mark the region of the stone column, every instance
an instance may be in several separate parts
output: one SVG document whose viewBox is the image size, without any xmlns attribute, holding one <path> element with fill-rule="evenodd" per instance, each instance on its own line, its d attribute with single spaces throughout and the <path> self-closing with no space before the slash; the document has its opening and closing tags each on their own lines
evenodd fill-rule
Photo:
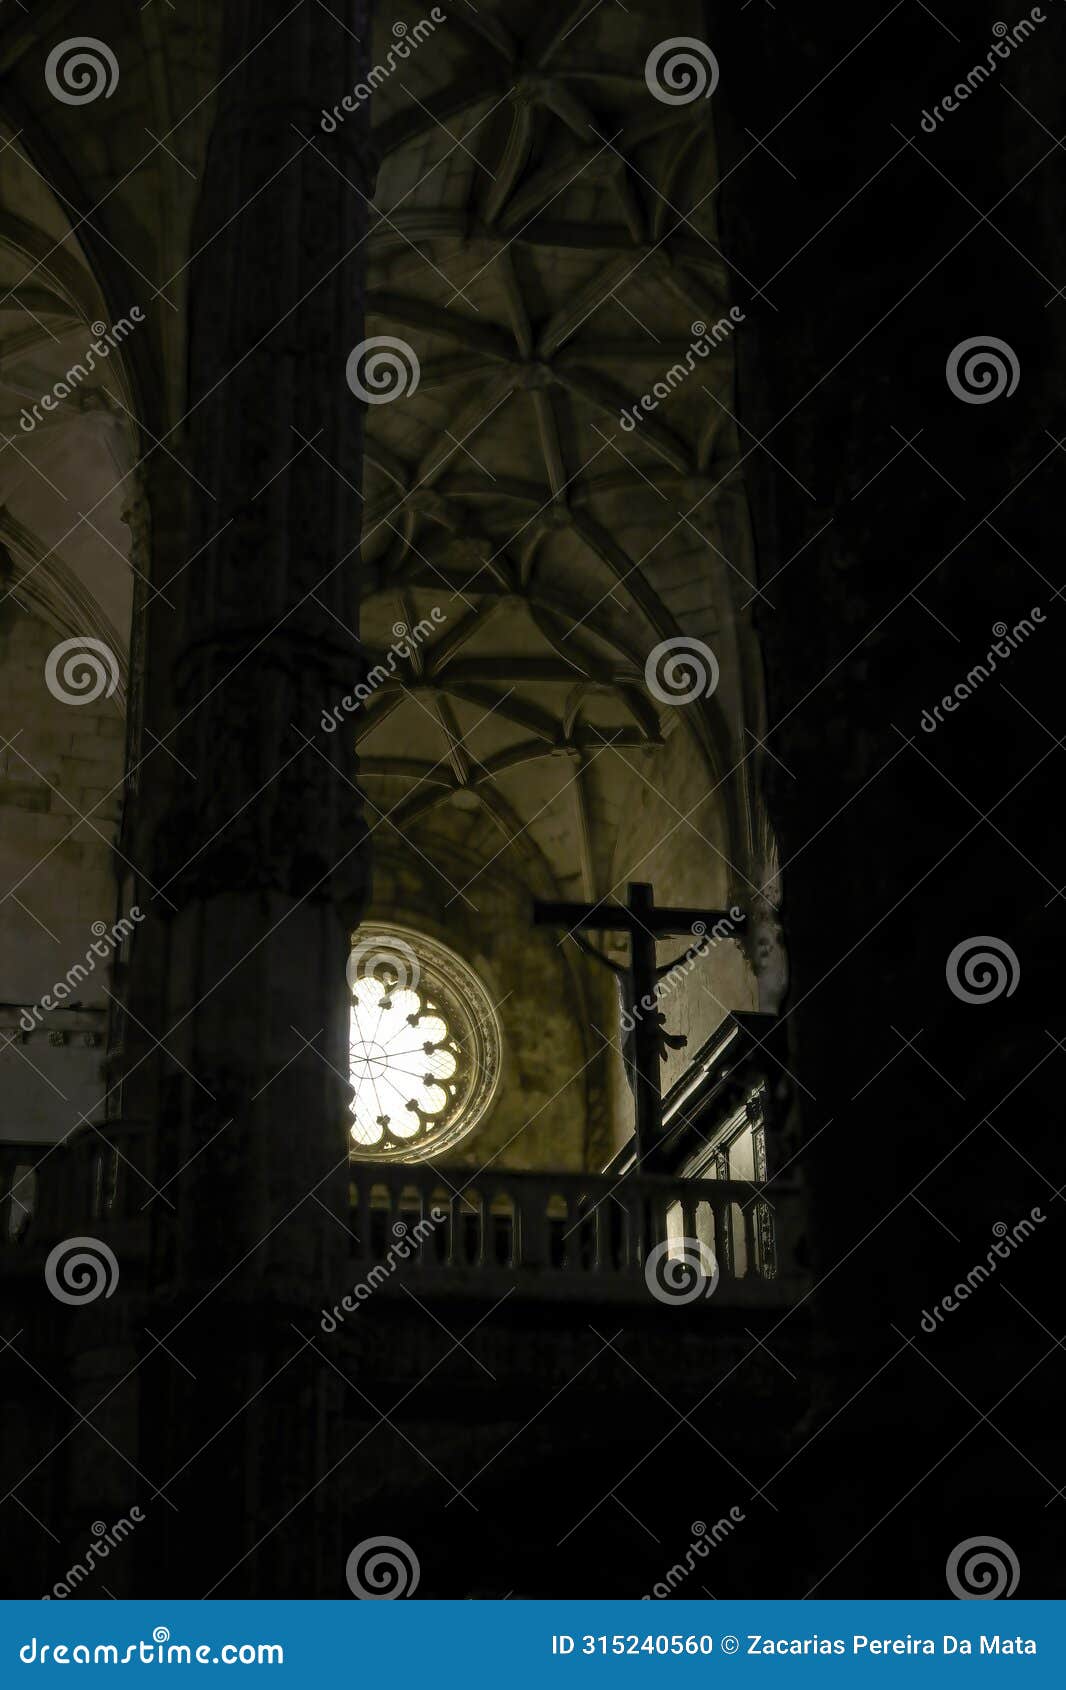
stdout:
<svg viewBox="0 0 1066 1690">
<path fill-rule="evenodd" d="M 364 110 L 326 136 L 316 122 L 360 77 L 366 22 L 358 6 L 293 8 L 284 0 L 239 0 L 225 9 L 223 73 L 191 263 L 188 441 L 193 486 L 192 563 L 169 590 L 177 624 L 172 680 L 179 727 L 173 743 L 182 764 L 154 765 L 170 792 L 151 846 L 157 884 L 172 903 L 166 1017 L 171 1027 L 157 1171 L 165 1177 L 197 1154 L 197 1168 L 180 1177 L 182 1217 L 174 1229 L 174 1270 L 187 1280 L 210 1278 L 251 1248 L 248 1276 L 261 1283 L 303 1284 L 316 1270 L 320 1223 L 272 1226 L 322 1182 L 319 1198 L 334 1206 L 343 1182 L 330 1175 L 346 1152 L 346 940 L 361 906 L 365 876 L 364 830 L 350 733 L 323 734 L 320 721 L 356 680 L 362 412 L 345 381 L 345 361 L 361 335 L 367 200 L 373 186 Z"/>
<path fill-rule="evenodd" d="M 160 1530 L 148 1594 L 199 1595 L 245 1555 L 218 1594 L 324 1594 L 316 1564 L 331 1536 L 313 1510 L 328 1510 L 322 1428 L 333 1420 L 328 1369 L 311 1353 L 293 1361 L 322 1304 L 346 1290 L 347 948 L 364 899 L 367 853 L 351 733 L 319 726 L 362 674 L 356 645 L 362 413 L 345 380 L 346 357 L 362 336 L 363 273 L 372 169 L 365 105 L 324 134 L 317 121 L 364 76 L 369 27 L 362 0 L 292 7 L 291 0 L 227 0 L 213 131 L 189 266 L 188 562 L 165 586 L 173 610 L 152 607 L 165 629 L 146 658 L 160 722 L 177 725 L 165 752 L 151 751 L 138 776 L 136 841 L 153 913 L 131 970 L 129 1009 L 163 1041 L 128 1092 L 151 1101 L 152 1246 L 149 1325 L 179 1360 L 155 1352 L 140 1371 L 146 1470 L 181 1510 L 155 1504 Z M 298 1510 L 284 1529 L 270 1530 L 291 1505 Z"/>
</svg>

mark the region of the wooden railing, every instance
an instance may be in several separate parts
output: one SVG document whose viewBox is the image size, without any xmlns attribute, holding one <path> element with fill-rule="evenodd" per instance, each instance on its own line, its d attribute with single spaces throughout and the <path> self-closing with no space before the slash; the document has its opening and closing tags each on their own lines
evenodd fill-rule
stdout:
<svg viewBox="0 0 1066 1690">
<path fill-rule="evenodd" d="M 790 1249 L 797 1215 L 798 1192 L 775 1192 L 772 1203 L 750 1182 L 591 1174 L 489 1173 L 472 1177 L 457 1169 L 353 1163 L 350 1192 L 354 1258 L 376 1289 L 417 1279 L 419 1292 L 491 1292 L 501 1283 L 534 1296 L 657 1297 L 664 1302 L 712 1298 L 718 1303 L 785 1303 L 797 1294 Z"/>
</svg>

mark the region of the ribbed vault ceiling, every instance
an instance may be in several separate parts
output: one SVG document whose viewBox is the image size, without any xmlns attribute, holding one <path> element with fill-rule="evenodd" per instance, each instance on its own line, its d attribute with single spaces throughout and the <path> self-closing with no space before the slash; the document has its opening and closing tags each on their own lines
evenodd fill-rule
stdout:
<svg viewBox="0 0 1066 1690">
<path fill-rule="evenodd" d="M 722 835 L 735 862 L 748 859 L 748 777 L 746 725 L 758 723 L 758 670 L 750 627 L 751 563 L 732 411 L 733 356 L 728 338 L 630 432 L 619 419 L 744 292 L 720 254 L 715 225 L 713 99 L 671 107 L 649 93 L 643 68 L 664 27 L 657 7 L 553 6 L 508 2 L 458 7 L 374 92 L 374 139 L 381 158 L 370 252 L 366 335 L 403 339 L 419 361 L 418 387 L 367 410 L 363 635 L 376 656 L 435 610 L 435 629 L 365 703 L 357 726 L 366 790 L 401 831 L 443 830 L 485 859 L 512 841 L 512 864 L 534 882 L 599 896 L 609 891 L 618 838 L 637 783 L 655 780 L 664 736 L 678 730 L 689 738 L 694 800 L 721 780 Z M 716 695 L 681 711 L 662 707 L 645 688 L 645 660 L 659 641 L 684 633 L 707 642 L 722 668 Z M 380 7 L 372 58 L 383 64 L 406 16 L 412 29 L 421 13 Z M 675 31 L 699 34 L 696 6 L 671 9 Z"/>
<path fill-rule="evenodd" d="M 379 167 L 370 240 L 366 333 L 405 339 L 420 364 L 416 390 L 366 411 L 363 638 L 376 656 L 437 610 L 433 630 L 355 717 L 370 802 L 413 843 L 445 836 L 478 863 L 503 858 L 537 888 L 606 895 L 620 871 L 649 872 L 619 852 L 632 806 L 674 771 L 672 804 L 714 791 L 716 844 L 740 874 L 761 878 L 752 790 L 762 706 L 758 654 L 751 628 L 754 574 L 732 408 L 733 346 L 728 338 L 629 432 L 619 420 L 733 303 L 748 309 L 751 294 L 718 247 L 713 97 L 673 106 L 654 98 L 644 78 L 648 55 L 669 32 L 708 39 L 703 6 L 633 3 L 448 0 L 445 19 L 418 43 L 421 0 L 377 4 L 372 59 L 379 66 L 405 36 L 408 56 L 376 85 L 371 108 Z M 1 422 L 10 444 L 0 463 L 0 537 L 30 597 L 68 632 L 95 632 L 123 655 L 129 615 L 127 504 L 133 401 L 117 356 L 25 439 L 17 418 L 85 351 L 92 322 L 109 318 L 66 216 L 13 143 L 0 208 Z M 682 633 L 712 647 L 722 675 L 715 696 L 675 711 L 648 694 L 644 661 L 659 643 Z M 159 153 L 175 195 L 196 198 L 197 178 Z M 144 338 L 173 326 L 158 301 Z M 685 742 L 689 790 L 677 792 L 678 746 Z M 135 52 L 117 42 L 129 91 Z M 70 118 L 49 103 L 50 123 Z M 159 28 L 143 11 L 137 29 Z"/>
<path fill-rule="evenodd" d="M 5 561 L 0 595 L 12 594 L 18 611 L 35 611 L 67 635 L 101 638 L 124 666 L 130 615 L 129 531 L 121 516 L 132 495 L 123 477 L 135 456 L 136 431 L 130 394 L 117 348 L 88 371 L 85 354 L 101 330 L 112 326 L 99 289 L 64 211 L 11 132 L 0 129 L 0 147 L 4 148 L 0 214 L 0 542 Z M 78 364 L 86 374 L 70 383 L 63 378 Z"/>
</svg>

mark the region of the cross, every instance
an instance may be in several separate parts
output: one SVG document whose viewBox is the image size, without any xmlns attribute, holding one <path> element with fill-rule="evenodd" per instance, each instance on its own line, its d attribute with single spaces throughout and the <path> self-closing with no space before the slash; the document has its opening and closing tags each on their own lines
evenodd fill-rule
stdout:
<svg viewBox="0 0 1066 1690">
<path fill-rule="evenodd" d="M 633 1033 L 635 1084 L 636 1146 L 638 1161 L 650 1154 L 663 1131 L 660 1068 L 663 1037 L 661 1017 L 656 1006 L 656 985 L 663 971 L 657 965 L 656 940 L 664 937 L 701 935 L 717 922 L 728 919 L 735 931 L 742 930 L 746 922 L 725 911 L 711 911 L 694 908 L 656 908 L 650 883 L 628 883 L 626 904 L 535 901 L 533 908 L 534 924 L 563 926 L 572 933 L 616 931 L 629 935 L 630 955 L 627 1008 L 634 1023 Z"/>
</svg>

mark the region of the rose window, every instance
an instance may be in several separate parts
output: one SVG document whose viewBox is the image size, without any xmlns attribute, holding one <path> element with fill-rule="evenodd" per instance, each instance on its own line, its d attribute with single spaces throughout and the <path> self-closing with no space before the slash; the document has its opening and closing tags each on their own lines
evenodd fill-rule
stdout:
<svg viewBox="0 0 1066 1690">
<path fill-rule="evenodd" d="M 457 1141 L 471 1130 L 491 1102 L 499 1072 L 499 1030 L 491 1003 L 479 978 L 459 957 L 437 943 L 396 928 L 357 933 L 347 971 L 351 990 L 349 1071 L 352 1088 L 352 1154 L 359 1159 L 416 1160 Z"/>
<path fill-rule="evenodd" d="M 361 1146 L 380 1145 L 386 1137 L 406 1142 L 424 1133 L 453 1099 L 460 1050 L 444 1018 L 411 989 L 392 988 L 369 976 L 356 982 L 351 1013 L 350 1073 L 355 1090 L 353 1140 Z"/>
</svg>

